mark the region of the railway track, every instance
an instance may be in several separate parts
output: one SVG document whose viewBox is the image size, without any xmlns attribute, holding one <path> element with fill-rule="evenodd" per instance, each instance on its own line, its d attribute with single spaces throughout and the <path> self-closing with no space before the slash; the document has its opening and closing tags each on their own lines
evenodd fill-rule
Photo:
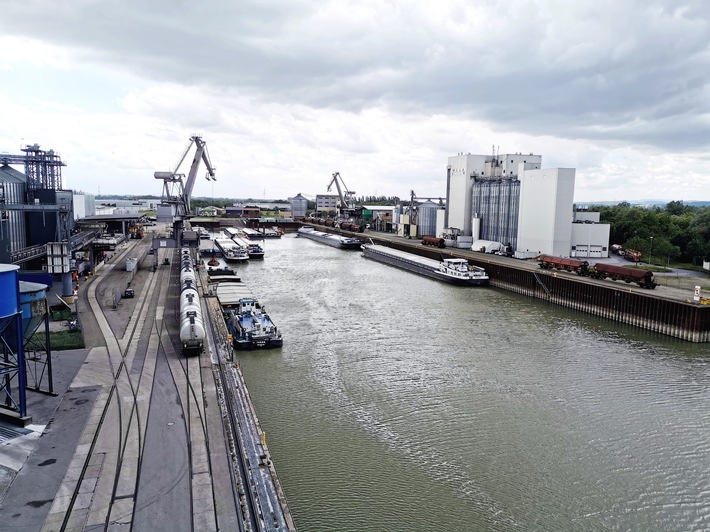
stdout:
<svg viewBox="0 0 710 532">
<path fill-rule="evenodd" d="M 295 530 L 239 368 L 231 363 L 231 346 L 221 312 L 213 300 L 201 298 L 208 334 L 208 350 L 200 357 L 183 357 L 179 341 L 179 259 L 149 275 L 123 332 L 115 328 L 115 317 L 110 314 L 116 306 L 99 299 L 102 283 L 112 283 L 111 271 L 123 259 L 119 256 L 100 278 L 95 278 L 85 291 L 85 300 L 96 322 L 92 348 L 72 387 L 101 386 L 92 412 L 42 530 L 109 529 L 152 530 L 161 522 L 174 530 L 204 531 L 230 529 L 249 531 Z M 197 276 L 201 294 L 205 294 L 205 275 Z M 220 404 L 207 406 L 215 393 Z M 162 255 L 175 251 L 161 250 Z"/>
<path fill-rule="evenodd" d="M 99 340 L 90 351 L 87 362 L 90 367 L 74 386 L 103 384 L 90 419 L 46 521 L 43 530 L 63 530 L 93 527 L 104 529 L 127 526 L 132 529 L 138 514 L 155 507 L 158 501 L 141 493 L 145 482 L 146 432 L 152 407 L 151 400 L 156 369 L 160 358 L 168 367 L 174 393 L 179 398 L 183 422 L 183 439 L 186 443 L 183 459 L 186 468 L 175 467 L 161 472 L 157 478 L 163 489 L 153 490 L 158 494 L 173 493 L 176 485 L 189 479 L 187 489 L 190 501 L 186 514 L 187 528 L 176 525 L 175 529 L 217 530 L 213 497 L 211 491 L 211 474 L 208 433 L 205 423 L 199 360 L 183 359 L 172 344 L 169 324 L 172 318 L 164 305 L 175 278 L 171 268 L 164 268 L 150 276 L 122 337 L 113 332 L 103 306 L 96 297 L 97 288 L 110 277 L 104 275 L 89 286 L 86 298 L 100 330 Z M 209 486 L 209 496 L 205 497 L 205 486 Z M 200 497 L 193 496 L 199 489 Z"/>
</svg>

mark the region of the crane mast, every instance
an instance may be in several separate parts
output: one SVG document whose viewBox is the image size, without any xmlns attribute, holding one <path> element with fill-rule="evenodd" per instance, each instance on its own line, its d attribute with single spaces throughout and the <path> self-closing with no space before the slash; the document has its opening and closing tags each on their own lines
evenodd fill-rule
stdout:
<svg viewBox="0 0 710 532">
<path fill-rule="evenodd" d="M 204 162 L 207 170 L 206 179 L 216 181 L 215 170 L 211 163 L 206 147 L 205 141 L 199 136 L 193 136 L 174 170 L 167 172 L 158 171 L 154 173 L 155 179 L 162 179 L 164 182 L 162 203 L 171 205 L 173 209 L 173 215 L 174 221 L 182 221 L 191 213 L 190 201 L 200 163 Z M 177 173 L 193 145 L 197 147 L 185 182 L 182 181 L 186 174 Z"/>
<path fill-rule="evenodd" d="M 348 189 L 338 171 L 332 174 L 333 178 L 327 188 L 329 192 L 335 183 L 341 203 L 341 212 L 348 212 L 352 210 L 353 206 L 351 203 L 351 199 L 355 192 Z M 342 188 L 340 187 L 342 182 Z"/>
</svg>

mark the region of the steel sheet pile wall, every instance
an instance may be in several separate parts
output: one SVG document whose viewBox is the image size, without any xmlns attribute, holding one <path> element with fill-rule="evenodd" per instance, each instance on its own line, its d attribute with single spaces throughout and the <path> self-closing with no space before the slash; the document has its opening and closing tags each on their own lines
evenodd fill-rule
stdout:
<svg viewBox="0 0 710 532">
<path fill-rule="evenodd" d="M 520 266 L 509 266 L 490 260 L 462 257 L 469 259 L 472 264 L 484 268 L 490 277 L 490 286 L 541 299 L 569 308 L 692 342 L 701 343 L 710 342 L 710 306 L 689 304 L 684 302 L 664 299 L 654 295 L 649 291 L 630 290 L 626 285 L 609 281 L 600 283 L 583 278 L 542 270 L 528 263 L 520 262 Z M 434 259 L 454 257 L 460 258 L 462 255 L 445 250 L 406 243 L 394 242 L 373 238 L 378 243 Z"/>
<path fill-rule="evenodd" d="M 615 285 L 605 286 L 572 277 L 557 275 L 553 272 L 527 271 L 496 264 L 480 263 L 489 273 L 491 285 L 529 296 L 546 300 L 559 305 L 692 342 L 710 342 L 710 307 L 663 299 L 651 294 L 620 288 Z"/>
</svg>

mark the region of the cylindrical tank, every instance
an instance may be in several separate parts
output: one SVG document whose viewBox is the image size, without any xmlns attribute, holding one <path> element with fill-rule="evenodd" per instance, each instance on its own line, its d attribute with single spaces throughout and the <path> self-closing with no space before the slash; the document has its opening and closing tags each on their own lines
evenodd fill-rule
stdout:
<svg viewBox="0 0 710 532">
<path fill-rule="evenodd" d="M 205 332 L 199 299 L 196 291 L 192 290 L 185 290 L 181 295 L 181 313 L 180 338 L 182 342 L 193 341 L 197 340 L 203 341 L 205 337 Z"/>
<path fill-rule="evenodd" d="M 20 266 L 8 264 L 0 264 L 0 293 L 3 297 L 0 297 L 0 319 L 14 315 L 18 313 L 20 309 L 19 298 L 19 284 L 17 274 Z"/>
<path fill-rule="evenodd" d="M 300 193 L 291 200 L 292 217 L 295 218 L 301 217 L 305 217 L 307 212 L 308 200 L 303 196 Z"/>
<path fill-rule="evenodd" d="M 439 207 L 436 203 L 429 201 L 420 204 L 418 208 L 418 222 L 417 222 L 419 234 L 421 236 L 436 236 L 436 214 Z"/>
<path fill-rule="evenodd" d="M 472 219 L 472 235 L 473 240 L 477 240 L 480 238 L 481 218 L 475 215 Z"/>
</svg>

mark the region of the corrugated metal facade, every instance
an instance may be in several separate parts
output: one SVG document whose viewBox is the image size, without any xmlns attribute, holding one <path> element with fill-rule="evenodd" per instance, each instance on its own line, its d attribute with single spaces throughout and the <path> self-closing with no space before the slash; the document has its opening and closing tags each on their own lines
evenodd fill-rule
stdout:
<svg viewBox="0 0 710 532">
<path fill-rule="evenodd" d="M 24 212 L 7 210 L 3 212 L 0 208 L 0 262 L 10 263 L 10 253 L 25 247 L 27 241 L 25 219 Z M 25 204 L 26 179 L 25 175 L 4 164 L 0 169 L 0 196 L 5 204 Z"/>
<path fill-rule="evenodd" d="M 419 236 L 437 236 L 436 231 L 437 211 L 439 210 L 439 206 L 433 202 L 425 202 L 418 206 L 418 224 L 417 222 Z"/>
<path fill-rule="evenodd" d="M 510 244 L 514 250 L 517 244 L 517 232 L 519 212 L 520 190 L 520 181 L 513 179 L 501 179 L 497 180 L 479 179 L 474 182 L 472 192 L 472 214 L 481 218 L 479 239 L 499 242 L 505 245 Z"/>
<path fill-rule="evenodd" d="M 298 195 L 291 199 L 291 209 L 293 217 L 305 217 L 307 212 L 308 200 L 303 196 L 299 193 Z"/>
</svg>

